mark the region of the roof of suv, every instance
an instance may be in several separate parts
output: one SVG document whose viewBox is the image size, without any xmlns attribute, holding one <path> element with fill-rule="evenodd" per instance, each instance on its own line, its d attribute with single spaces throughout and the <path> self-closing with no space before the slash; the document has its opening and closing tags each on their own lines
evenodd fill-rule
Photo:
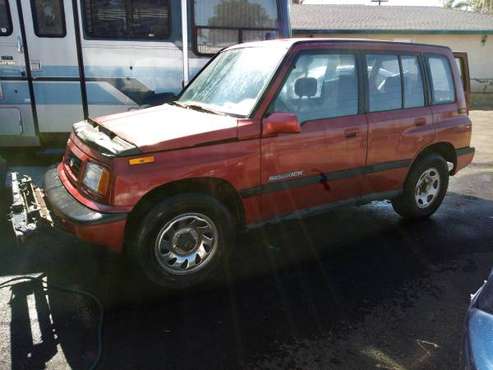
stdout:
<svg viewBox="0 0 493 370">
<path fill-rule="evenodd" d="M 450 50 L 449 47 L 441 45 L 423 44 L 404 42 L 398 42 L 385 40 L 381 40 L 357 38 L 289 38 L 285 39 L 281 39 L 249 42 L 233 45 L 223 50 L 227 50 L 251 47 L 259 47 L 282 48 L 288 49 L 296 44 L 303 44 L 331 42 L 358 42 L 370 44 L 395 45 L 406 45 L 412 48 L 420 47 L 435 48 Z"/>
</svg>

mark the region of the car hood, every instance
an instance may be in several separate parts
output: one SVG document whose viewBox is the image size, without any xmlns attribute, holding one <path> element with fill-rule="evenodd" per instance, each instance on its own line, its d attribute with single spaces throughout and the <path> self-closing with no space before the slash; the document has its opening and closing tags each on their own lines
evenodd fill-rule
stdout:
<svg viewBox="0 0 493 370">
<path fill-rule="evenodd" d="M 237 131 L 238 123 L 236 118 L 232 117 L 197 111 L 172 105 L 167 104 L 156 107 L 95 118 L 94 122 L 128 142 L 134 144 L 143 152 L 177 149 L 202 145 L 214 142 L 237 138 Z"/>
</svg>

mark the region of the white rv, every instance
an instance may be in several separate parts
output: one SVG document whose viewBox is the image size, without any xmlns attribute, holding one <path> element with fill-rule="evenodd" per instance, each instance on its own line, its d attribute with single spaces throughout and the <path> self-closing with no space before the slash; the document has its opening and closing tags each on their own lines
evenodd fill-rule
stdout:
<svg viewBox="0 0 493 370">
<path fill-rule="evenodd" d="M 0 0 L 0 147 L 32 146 L 49 145 L 65 139 L 73 123 L 88 117 L 109 114 L 163 103 L 177 95 L 190 78 L 219 50 L 234 43 L 277 37 L 288 37 L 290 33 L 288 0 Z"/>
</svg>

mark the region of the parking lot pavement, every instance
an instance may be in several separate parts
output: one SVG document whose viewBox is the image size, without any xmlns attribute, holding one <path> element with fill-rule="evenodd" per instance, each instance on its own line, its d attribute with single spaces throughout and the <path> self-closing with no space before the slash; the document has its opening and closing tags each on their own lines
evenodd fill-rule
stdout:
<svg viewBox="0 0 493 370">
<path fill-rule="evenodd" d="M 242 235 L 229 264 L 223 283 L 216 286 L 173 295 L 143 286 L 143 282 L 129 273 L 121 259 L 58 231 L 43 233 L 20 248 L 13 244 L 6 221 L 0 222 L 0 283 L 16 275 L 31 274 L 42 275 L 47 283 L 87 290 L 98 296 L 105 306 L 102 369 L 220 369 L 243 368 L 362 369 L 375 368 L 398 369 L 456 369 L 461 367 L 463 321 L 470 294 L 479 288 L 493 264 L 493 112 L 476 111 L 472 115 L 474 125 L 473 144 L 478 149 L 474 163 L 451 180 L 449 193 L 440 209 L 432 219 L 418 223 L 404 222 L 393 212 L 389 203 L 380 202 L 361 207 L 341 209 L 302 221 L 294 221 L 272 226 Z M 38 282 L 25 282 L 0 291 L 0 368 L 29 369 L 86 369 L 97 355 L 97 306 L 86 297 L 50 289 L 46 292 Z M 30 167 L 23 169 L 39 174 L 40 169 Z"/>
</svg>

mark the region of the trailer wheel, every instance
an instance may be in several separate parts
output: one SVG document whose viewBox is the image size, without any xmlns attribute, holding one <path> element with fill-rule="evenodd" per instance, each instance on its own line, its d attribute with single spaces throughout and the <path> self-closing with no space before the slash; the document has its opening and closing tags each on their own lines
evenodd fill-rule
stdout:
<svg viewBox="0 0 493 370">
<path fill-rule="evenodd" d="M 179 290 L 202 283 L 214 274 L 220 271 L 228 251 L 234 239 L 234 227 L 233 218 L 228 209 L 213 197 L 203 194 L 192 193 L 173 196 L 162 201 L 153 207 L 143 219 L 128 249 L 131 264 L 153 282 L 163 287 Z"/>
</svg>

